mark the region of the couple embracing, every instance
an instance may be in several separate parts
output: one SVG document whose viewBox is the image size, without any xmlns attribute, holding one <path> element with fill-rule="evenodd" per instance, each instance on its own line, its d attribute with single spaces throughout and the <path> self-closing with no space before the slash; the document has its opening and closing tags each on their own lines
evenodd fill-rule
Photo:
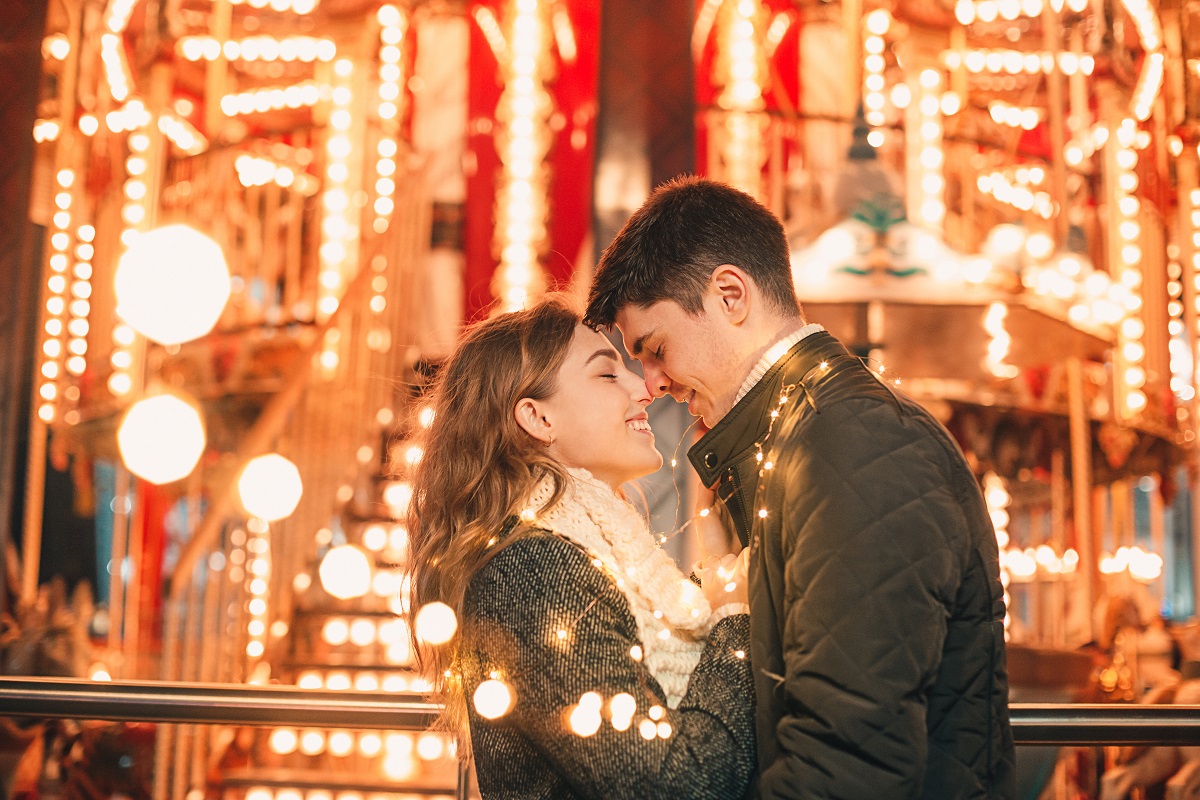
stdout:
<svg viewBox="0 0 1200 800">
<path fill-rule="evenodd" d="M 601 258 L 584 315 L 559 297 L 469 328 L 438 378 L 433 423 L 415 482 L 411 517 L 414 606 L 440 600 L 455 609 L 461 623 L 456 641 L 432 655 L 448 717 L 468 736 L 482 797 L 490 798 L 862 798 L 1008 798 L 1014 795 L 1014 752 L 1008 717 L 1002 594 L 995 534 L 975 479 L 951 436 L 924 409 L 887 386 L 819 325 L 806 324 L 792 284 L 787 241 L 778 219 L 748 195 L 714 181 L 682 177 L 659 188 L 618 234 Z M 714 490 L 743 547 L 738 557 L 702 563 L 687 577 L 674 564 L 620 488 L 661 466 L 645 407 L 668 393 L 709 428 L 687 454 L 703 483 Z M 509 705 L 499 714 L 472 700 L 488 681 L 508 689 Z M 644 376 L 629 371 L 602 331 L 615 326 Z"/>
</svg>

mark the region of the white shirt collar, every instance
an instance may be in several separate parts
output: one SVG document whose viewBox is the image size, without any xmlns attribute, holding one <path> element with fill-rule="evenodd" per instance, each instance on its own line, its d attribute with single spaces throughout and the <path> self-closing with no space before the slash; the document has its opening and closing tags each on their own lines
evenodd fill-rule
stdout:
<svg viewBox="0 0 1200 800">
<path fill-rule="evenodd" d="M 771 368 L 799 342 L 810 335 L 825 330 L 822 325 L 815 323 L 810 323 L 791 333 L 770 346 L 752 369 L 742 385 L 734 401 L 734 406 L 745 397 Z"/>
</svg>

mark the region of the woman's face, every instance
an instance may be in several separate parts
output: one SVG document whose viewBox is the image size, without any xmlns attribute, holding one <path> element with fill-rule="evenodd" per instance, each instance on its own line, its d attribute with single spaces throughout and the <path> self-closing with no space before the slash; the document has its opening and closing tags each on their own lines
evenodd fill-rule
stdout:
<svg viewBox="0 0 1200 800">
<path fill-rule="evenodd" d="M 570 348 L 558 373 L 556 391 L 550 398 L 539 401 L 522 400 L 517 409 L 518 422 L 535 437 L 548 444 L 549 452 L 564 466 L 587 469 L 598 479 L 614 487 L 657 470 L 662 465 L 662 456 L 656 449 L 645 409 L 652 400 L 641 377 L 627 369 L 618 353 L 603 335 L 580 324 L 576 329 Z"/>
</svg>

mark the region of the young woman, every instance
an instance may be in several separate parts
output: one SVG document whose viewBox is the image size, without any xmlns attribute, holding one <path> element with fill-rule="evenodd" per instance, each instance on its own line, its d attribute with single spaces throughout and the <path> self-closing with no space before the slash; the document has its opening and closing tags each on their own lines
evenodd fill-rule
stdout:
<svg viewBox="0 0 1200 800">
<path fill-rule="evenodd" d="M 497 316 L 469 330 L 444 368 L 434 399 L 435 415 L 415 481 L 409 531 L 413 548 L 413 608 L 438 600 L 452 606 L 460 621 L 456 640 L 428 655 L 451 722 L 468 729 L 482 798 L 667 798 L 671 800 L 741 798 L 747 793 L 754 772 L 753 698 L 743 566 L 727 562 L 697 570 L 701 586 L 686 578 L 659 547 L 644 519 L 621 495 L 621 484 L 656 470 L 661 463 L 647 419 L 648 392 L 604 336 L 580 324 L 580 315 L 562 298 L 551 297 L 531 309 Z"/>
</svg>

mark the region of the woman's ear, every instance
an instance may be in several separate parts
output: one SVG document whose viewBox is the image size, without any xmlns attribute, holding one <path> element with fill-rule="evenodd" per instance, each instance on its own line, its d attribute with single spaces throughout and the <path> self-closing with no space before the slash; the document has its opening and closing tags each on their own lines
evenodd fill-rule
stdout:
<svg viewBox="0 0 1200 800">
<path fill-rule="evenodd" d="M 517 424 L 531 436 L 543 444 L 548 445 L 553 441 L 553 436 L 550 423 L 545 416 L 538 401 L 528 398 L 521 398 L 515 406 L 514 415 Z"/>
</svg>

